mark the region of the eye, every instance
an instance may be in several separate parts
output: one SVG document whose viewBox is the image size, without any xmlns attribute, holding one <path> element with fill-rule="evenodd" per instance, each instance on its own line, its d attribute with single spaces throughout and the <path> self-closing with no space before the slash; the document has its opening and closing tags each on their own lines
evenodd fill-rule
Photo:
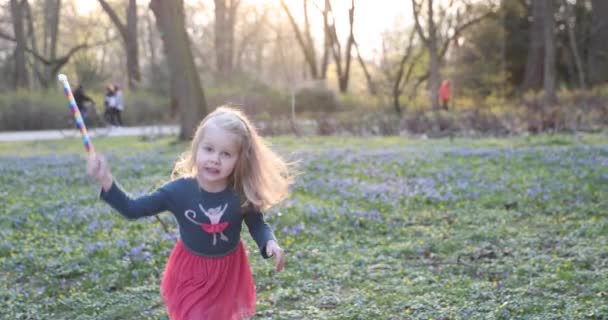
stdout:
<svg viewBox="0 0 608 320">
<path fill-rule="evenodd" d="M 212 152 L 213 150 L 213 148 L 209 146 L 203 146 L 203 150 L 207 152 Z"/>
<path fill-rule="evenodd" d="M 228 152 L 224 151 L 222 153 L 221 151 L 221 156 L 227 158 L 228 158 L 232 155 Z"/>
</svg>

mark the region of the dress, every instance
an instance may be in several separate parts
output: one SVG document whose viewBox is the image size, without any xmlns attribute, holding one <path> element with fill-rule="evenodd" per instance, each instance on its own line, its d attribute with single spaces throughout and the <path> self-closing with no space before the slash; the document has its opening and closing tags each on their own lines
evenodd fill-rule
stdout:
<svg viewBox="0 0 608 320">
<path fill-rule="evenodd" d="M 161 285 L 161 294 L 165 302 L 171 320 L 239 320 L 252 316 L 255 312 L 256 298 L 254 281 L 251 272 L 246 251 L 240 237 L 242 223 L 245 222 L 263 257 L 268 258 L 265 251 L 266 242 L 275 238 L 262 213 L 250 207 L 243 207 L 241 199 L 231 187 L 216 193 L 207 192 L 199 187 L 195 178 L 180 178 L 166 184 L 154 192 L 134 199 L 127 195 L 116 182 L 107 192 L 102 190 L 100 197 L 125 217 L 132 219 L 154 215 L 160 212 L 169 211 L 174 214 L 179 226 L 180 238 L 176 243 L 167 262 Z"/>
<path fill-rule="evenodd" d="M 170 319 L 175 320 L 210 320 L 215 319 L 238 320 L 245 319 L 255 314 L 256 296 L 254 282 L 243 243 L 239 243 L 238 248 L 225 257 L 204 257 L 195 255 L 188 251 L 179 239 L 170 255 L 164 274 L 161 286 L 161 293 L 165 302 Z"/>
</svg>

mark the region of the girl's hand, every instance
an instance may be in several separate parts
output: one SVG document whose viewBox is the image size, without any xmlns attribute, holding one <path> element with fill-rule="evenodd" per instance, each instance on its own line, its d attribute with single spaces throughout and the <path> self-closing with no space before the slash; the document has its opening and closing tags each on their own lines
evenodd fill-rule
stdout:
<svg viewBox="0 0 608 320">
<path fill-rule="evenodd" d="M 275 240 L 269 240 L 266 245 L 266 254 L 269 256 L 274 256 L 276 261 L 275 266 L 275 270 L 276 272 L 280 272 L 283 268 L 285 263 L 285 255 L 283 250 L 278 244 Z"/>
<path fill-rule="evenodd" d="M 113 178 L 111 172 L 107 163 L 105 159 L 102 155 L 98 155 L 92 152 L 87 159 L 87 174 L 92 177 L 99 181 L 104 191 L 108 191 L 111 187 L 113 182 Z"/>
</svg>

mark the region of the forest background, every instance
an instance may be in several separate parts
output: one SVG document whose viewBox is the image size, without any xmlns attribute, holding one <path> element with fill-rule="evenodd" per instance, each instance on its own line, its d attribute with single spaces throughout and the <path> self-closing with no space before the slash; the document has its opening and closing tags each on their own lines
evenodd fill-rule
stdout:
<svg viewBox="0 0 608 320">
<path fill-rule="evenodd" d="M 56 73 L 66 73 L 74 86 L 82 83 L 101 109 L 105 85 L 114 82 L 126 88 L 126 125 L 173 123 L 180 124 L 180 138 L 188 138 L 201 117 L 220 104 L 238 105 L 253 117 L 264 134 L 447 135 L 495 135 L 563 131 L 600 131 L 608 121 L 607 95 L 608 65 L 608 25 L 603 20 L 608 14 L 608 3 L 601 0 L 530 0 L 476 1 L 458 0 L 364 1 L 296 0 L 266 1 L 244 0 L 186 1 L 86 0 L 5 0 L 0 3 L 0 71 L 4 76 L 0 80 L 0 130 L 32 130 L 64 127 L 65 100 L 56 81 Z M 438 87 L 443 80 L 450 80 L 453 95 L 446 110 L 439 101 Z"/>
</svg>

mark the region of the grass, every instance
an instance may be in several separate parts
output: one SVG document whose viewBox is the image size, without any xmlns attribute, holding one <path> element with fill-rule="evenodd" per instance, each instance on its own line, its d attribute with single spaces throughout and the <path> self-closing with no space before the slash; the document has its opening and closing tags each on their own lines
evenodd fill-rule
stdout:
<svg viewBox="0 0 608 320">
<path fill-rule="evenodd" d="M 269 140 L 288 159 L 296 160 L 300 173 L 290 199 L 269 211 L 269 221 L 288 255 L 288 264 L 283 273 L 274 274 L 271 261 L 262 260 L 246 230 L 242 235 L 248 247 L 258 293 L 258 309 L 255 319 L 608 319 L 608 140 L 604 134 L 572 136 L 564 135 L 477 139 L 410 140 L 402 138 L 317 137 L 301 139 L 280 137 Z M 167 233 L 155 218 L 128 222 L 96 198 L 98 188 L 85 177 L 81 143 L 77 140 L 34 143 L 0 143 L 0 281 L 1 319 L 167 319 L 158 288 L 164 264 L 177 235 L 174 229 Z M 166 139 L 143 141 L 133 138 L 107 138 L 94 141 L 96 149 L 108 156 L 116 178 L 136 196 L 152 190 L 168 178 L 174 160 L 188 146 Z M 171 214 L 161 214 L 161 221 L 174 226 Z"/>
</svg>

